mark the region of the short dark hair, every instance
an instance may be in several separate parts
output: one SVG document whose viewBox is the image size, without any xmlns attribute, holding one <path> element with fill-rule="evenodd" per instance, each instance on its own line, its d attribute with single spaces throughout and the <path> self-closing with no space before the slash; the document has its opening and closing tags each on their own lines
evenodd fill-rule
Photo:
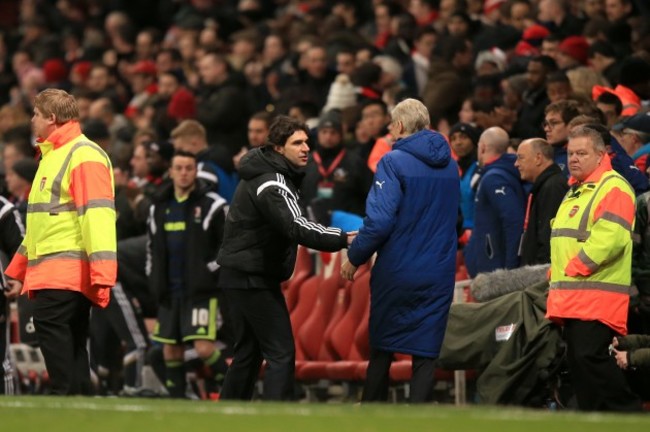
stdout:
<svg viewBox="0 0 650 432">
<path fill-rule="evenodd" d="M 571 83 L 567 75 L 564 71 L 556 71 L 549 74 L 546 81 L 547 85 L 553 83 L 563 83 L 571 85 Z"/>
<path fill-rule="evenodd" d="M 531 62 L 536 62 L 541 64 L 545 69 L 547 73 L 549 73 L 557 70 L 558 69 L 557 65 L 555 61 L 552 57 L 545 55 L 540 55 L 528 60 Z"/>
<path fill-rule="evenodd" d="M 414 40 L 418 41 L 419 40 L 423 37 L 430 34 L 438 36 L 438 33 L 433 26 L 429 25 L 427 26 L 418 27 L 415 32 Z"/>
<path fill-rule="evenodd" d="M 270 145 L 284 146 L 289 138 L 297 131 L 304 131 L 309 137 L 309 129 L 303 122 L 281 114 L 280 116 L 276 117 L 272 124 L 271 124 L 267 140 L 267 144 Z"/>
<path fill-rule="evenodd" d="M 441 43 L 436 46 L 436 52 L 444 61 L 451 62 L 457 54 L 461 53 L 465 53 L 466 51 L 471 49 L 468 44 L 470 40 L 464 37 L 454 36 L 450 36 L 442 40 Z"/>
<path fill-rule="evenodd" d="M 361 107 L 361 111 L 363 111 L 366 107 L 375 105 L 379 106 L 382 110 L 384 114 L 388 114 L 389 113 L 388 108 L 385 102 L 380 99 L 369 99 L 364 102 Z"/>
<path fill-rule="evenodd" d="M 617 116 L 621 115 L 623 108 L 622 102 L 620 98 L 615 93 L 605 91 L 596 99 L 596 103 L 601 103 L 607 105 L 613 105 Z"/>
<path fill-rule="evenodd" d="M 572 119 L 580 114 L 579 107 L 579 102 L 572 100 L 564 100 L 556 102 L 548 104 L 544 111 L 545 115 L 552 112 L 556 112 L 560 114 L 564 123 L 568 124 Z"/>
<path fill-rule="evenodd" d="M 170 166 L 174 158 L 179 157 L 185 157 L 193 159 L 196 164 L 197 160 L 197 159 L 196 155 L 190 152 L 183 150 L 175 150 L 172 156 L 170 163 Z"/>
<path fill-rule="evenodd" d="M 266 111 L 260 111 L 255 113 L 249 118 L 249 122 L 251 120 L 259 120 L 264 121 L 267 127 L 268 128 L 272 122 L 274 115 L 273 113 Z"/>
</svg>

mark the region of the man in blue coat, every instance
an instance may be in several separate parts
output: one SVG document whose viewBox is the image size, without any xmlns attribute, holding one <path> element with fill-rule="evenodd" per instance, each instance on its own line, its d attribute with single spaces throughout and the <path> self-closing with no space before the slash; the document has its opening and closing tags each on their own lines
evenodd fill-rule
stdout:
<svg viewBox="0 0 650 432">
<path fill-rule="evenodd" d="M 519 248 L 523 231 L 526 202 L 526 194 L 517 169 L 514 164 L 516 159 L 516 155 L 507 153 L 509 138 L 507 132 L 499 127 L 492 127 L 483 132 L 479 140 L 478 157 L 481 175 L 475 197 L 475 224 L 469 242 L 464 251 L 466 264 L 469 275 L 473 278 L 477 273 L 489 272 L 499 269 L 511 269 L 519 267 Z"/>
<path fill-rule="evenodd" d="M 392 150 L 381 159 L 366 204 L 366 215 L 363 225 L 348 251 L 348 261 L 343 264 L 341 272 L 344 278 L 352 280 L 357 267 L 367 261 L 377 251 L 377 259 L 372 269 L 371 286 L 371 308 L 369 326 L 371 353 L 363 395 L 363 401 L 386 401 L 389 387 L 389 372 L 394 353 L 404 353 L 413 355 L 413 373 L 411 381 L 411 402 L 426 402 L 432 399 L 434 372 L 434 360 L 438 357 L 445 330 L 454 287 L 456 252 L 456 225 L 459 201 L 459 174 L 457 164 L 452 160 L 450 148 L 443 136 L 428 129 L 429 113 L 422 103 L 413 99 L 406 99 L 394 108 L 389 132 L 398 139 Z"/>
</svg>

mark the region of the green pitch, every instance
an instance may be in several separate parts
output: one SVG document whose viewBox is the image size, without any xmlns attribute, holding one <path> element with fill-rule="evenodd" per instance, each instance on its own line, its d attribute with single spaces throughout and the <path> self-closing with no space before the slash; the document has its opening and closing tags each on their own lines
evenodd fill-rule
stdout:
<svg viewBox="0 0 650 432">
<path fill-rule="evenodd" d="M 462 408 L 442 405 L 416 406 L 391 405 L 309 404 L 296 403 L 276 404 L 258 403 L 238 403 L 129 399 L 26 397 L 0 397 L 0 430 L 20 432 L 74 432 L 78 431 L 111 432 L 221 431 L 225 432 L 252 431 L 305 432 L 309 431 L 340 432 L 402 431 L 409 432 L 439 431 L 450 432 L 476 431 L 481 432 L 551 432 L 650 431 L 650 418 L 646 415 L 620 415 L 586 414 L 513 409 L 501 407 L 488 408 L 475 406 Z"/>
</svg>

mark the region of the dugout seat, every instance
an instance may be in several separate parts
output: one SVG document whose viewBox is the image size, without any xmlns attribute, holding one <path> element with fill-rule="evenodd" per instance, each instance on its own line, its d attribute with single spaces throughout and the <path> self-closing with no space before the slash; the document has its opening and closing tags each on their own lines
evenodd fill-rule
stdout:
<svg viewBox="0 0 650 432">
<path fill-rule="evenodd" d="M 351 297 L 349 311 L 343 318 L 339 328 L 335 328 L 332 345 L 336 352 L 341 356 L 342 360 L 328 364 L 326 369 L 328 378 L 337 381 L 357 381 L 365 378 L 365 370 L 369 353 L 368 328 L 370 289 L 370 273 L 369 269 L 357 277 L 351 286 Z M 349 349 L 345 348 L 347 343 L 351 343 Z M 363 372 L 359 374 L 358 370 L 363 368 Z M 345 332 L 350 332 L 346 337 Z M 351 335 L 352 341 L 348 341 Z"/>
<path fill-rule="evenodd" d="M 292 275 L 283 291 L 286 301 L 288 309 L 290 313 L 296 306 L 299 300 L 299 295 L 300 287 L 310 276 L 314 274 L 314 259 L 308 248 L 300 245 L 298 248 L 295 267 Z"/>
<path fill-rule="evenodd" d="M 305 356 L 301 346 L 297 341 L 296 336 L 306 320 L 310 315 L 316 302 L 318 293 L 318 287 L 322 279 L 318 274 L 310 277 L 300 285 L 298 293 L 299 300 L 290 314 L 290 319 L 293 333 L 296 340 L 295 347 L 297 360 L 304 360 Z"/>
<path fill-rule="evenodd" d="M 317 297 L 309 315 L 295 333 L 296 347 L 301 349 L 305 359 L 296 361 L 296 375 L 300 377 L 300 370 L 304 365 L 304 360 L 333 360 L 332 354 L 323 343 L 324 337 L 326 331 L 336 304 L 339 290 L 343 285 L 343 281 L 340 275 L 341 253 L 332 254 L 330 261 L 323 264 L 320 273 L 322 278 L 317 288 Z"/>
</svg>

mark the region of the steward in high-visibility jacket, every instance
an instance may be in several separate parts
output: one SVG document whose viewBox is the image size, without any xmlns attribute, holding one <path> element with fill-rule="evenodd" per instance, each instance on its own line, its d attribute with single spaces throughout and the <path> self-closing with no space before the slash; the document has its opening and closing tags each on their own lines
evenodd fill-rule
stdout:
<svg viewBox="0 0 650 432">
<path fill-rule="evenodd" d="M 609 158 L 605 156 L 598 167 L 580 184 L 573 176 L 569 181 L 570 189 L 562 202 L 552 223 L 550 288 L 547 301 L 547 318 L 561 323 L 563 318 L 601 322 L 620 334 L 625 335 L 631 282 L 632 234 L 635 215 L 635 196 L 633 190 L 624 178 L 612 169 Z"/>
<path fill-rule="evenodd" d="M 27 214 L 27 231 L 23 242 L 6 271 L 9 277 L 23 282 L 22 294 L 42 289 L 54 289 L 79 291 L 94 304 L 101 307 L 107 306 L 110 298 L 110 288 L 115 285 L 117 271 L 116 248 L 116 215 L 114 207 L 114 183 L 111 163 L 104 150 L 84 136 L 77 121 L 68 121 L 38 145 L 43 155 L 29 195 Z"/>
</svg>

